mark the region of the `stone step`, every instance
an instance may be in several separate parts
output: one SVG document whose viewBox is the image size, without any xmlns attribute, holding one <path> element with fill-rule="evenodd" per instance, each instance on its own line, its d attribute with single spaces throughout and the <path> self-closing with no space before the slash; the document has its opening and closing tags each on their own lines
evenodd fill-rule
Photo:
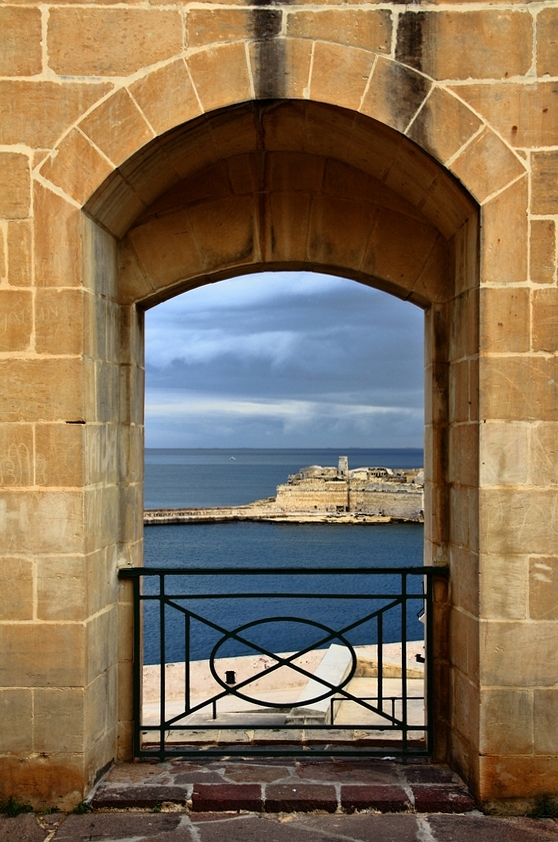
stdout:
<svg viewBox="0 0 558 842">
<path fill-rule="evenodd" d="M 445 766 L 422 763 L 399 764 L 393 761 L 367 758 L 350 760 L 273 758 L 248 758 L 240 760 L 223 758 L 202 763 L 178 759 L 159 763 L 147 762 L 119 764 L 109 771 L 97 787 L 90 800 L 93 809 L 151 808 L 167 804 L 174 804 L 197 813 L 243 811 L 266 813 L 324 811 L 328 813 L 350 813 L 355 811 L 467 813 L 475 808 L 474 801 L 460 779 Z"/>
</svg>

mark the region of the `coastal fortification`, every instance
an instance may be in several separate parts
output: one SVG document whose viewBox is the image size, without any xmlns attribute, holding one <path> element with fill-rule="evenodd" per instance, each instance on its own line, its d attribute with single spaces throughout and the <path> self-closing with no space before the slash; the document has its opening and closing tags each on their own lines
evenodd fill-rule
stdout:
<svg viewBox="0 0 558 842">
<path fill-rule="evenodd" d="M 308 466 L 288 477 L 287 483 L 278 486 L 276 496 L 254 502 L 244 506 L 211 508 L 169 509 L 148 510 L 143 513 L 145 525 L 177 523 L 240 521 L 323 522 L 355 523 L 400 521 L 423 522 L 423 469 L 405 469 L 395 470 L 384 467 L 363 467 L 350 470 L 347 457 L 340 456 L 337 467 Z"/>
</svg>

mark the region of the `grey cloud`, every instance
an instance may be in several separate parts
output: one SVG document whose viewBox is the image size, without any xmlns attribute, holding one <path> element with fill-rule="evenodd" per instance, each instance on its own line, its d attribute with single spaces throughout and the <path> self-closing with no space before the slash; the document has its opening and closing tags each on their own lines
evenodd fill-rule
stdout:
<svg viewBox="0 0 558 842">
<path fill-rule="evenodd" d="M 225 440 L 222 446 L 270 446 L 269 438 L 275 439 L 275 446 L 308 446 L 320 435 L 320 446 L 422 446 L 422 395 L 423 361 L 422 313 L 412 306 L 355 283 L 335 278 L 279 273 L 271 278 L 244 278 L 197 290 L 159 306 L 147 314 L 146 346 L 147 374 L 146 407 L 146 438 L 149 446 L 163 446 L 172 436 L 173 446 L 219 446 L 217 439 Z M 312 402 L 311 416 L 297 411 L 282 411 L 289 401 Z M 210 410 L 204 417 L 198 396 L 212 397 Z M 268 401 L 263 417 L 249 402 Z M 235 405 L 242 405 L 242 418 L 228 415 Z M 380 407 L 380 413 L 358 409 Z"/>
</svg>

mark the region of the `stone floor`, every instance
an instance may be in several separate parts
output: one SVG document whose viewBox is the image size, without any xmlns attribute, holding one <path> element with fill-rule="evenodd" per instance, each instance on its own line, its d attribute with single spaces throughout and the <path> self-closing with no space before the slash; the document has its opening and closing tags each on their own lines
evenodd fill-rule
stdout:
<svg viewBox="0 0 558 842">
<path fill-rule="evenodd" d="M 150 808 L 163 803 L 187 806 L 196 813 L 216 811 L 244 810 L 269 813 L 323 811 L 329 813 L 370 809 L 385 812 L 466 812 L 474 808 L 474 803 L 460 779 L 446 767 L 420 762 L 404 764 L 393 761 L 368 758 L 340 759 L 326 758 L 287 758 L 217 759 L 202 763 L 180 759 L 158 763 L 142 763 L 119 764 L 111 769 L 94 792 L 90 805 L 95 809 L 141 807 Z"/>
<path fill-rule="evenodd" d="M 556 842 L 558 838 L 558 825 L 553 819 L 505 818 L 486 817 L 477 813 L 461 814 L 413 814 L 397 813 L 387 814 L 369 813 L 332 815 L 296 813 L 271 815 L 252 813 L 161 813 L 129 811 L 125 812 L 93 812 L 82 815 L 57 815 L 37 816 L 29 814 L 13 818 L 0 817 L 0 842 L 255 842 Z"/>
<path fill-rule="evenodd" d="M 484 817 L 476 808 L 464 784 L 447 767 L 426 762 L 397 763 L 392 760 L 354 759 L 222 759 L 202 763 L 179 759 L 162 763 L 144 762 L 117 765 L 109 771 L 89 800 L 89 812 L 78 814 L 27 814 L 14 818 L 0 817 L 0 842 L 340 842 L 558 842 L 558 822 L 553 819 Z"/>
</svg>

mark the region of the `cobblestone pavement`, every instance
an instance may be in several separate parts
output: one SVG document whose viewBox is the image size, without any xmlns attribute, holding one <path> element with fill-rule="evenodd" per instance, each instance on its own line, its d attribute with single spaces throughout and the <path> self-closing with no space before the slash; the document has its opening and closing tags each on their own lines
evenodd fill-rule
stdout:
<svg viewBox="0 0 558 842">
<path fill-rule="evenodd" d="M 93 809 L 140 807 L 153 807 L 164 802 L 188 806 L 195 812 L 242 810 L 265 813 L 322 811 L 331 813 L 370 809 L 382 812 L 467 812 L 476 806 L 463 783 L 448 767 L 423 762 L 403 764 L 392 761 L 367 758 L 353 759 L 334 759 L 325 757 L 318 759 L 269 758 L 263 759 L 221 759 L 204 763 L 181 760 L 158 763 L 139 763 L 119 764 L 113 767 L 100 783 L 91 800 Z"/>
<path fill-rule="evenodd" d="M 133 811 L 120 812 L 111 811 L 68 816 L 56 814 L 45 816 L 28 814 L 13 818 L 0 817 L 0 842 L 132 842 L 255 842 L 556 842 L 558 838 L 558 824 L 553 819 L 505 818 L 488 817 L 477 813 L 461 814 L 382 814 L 372 813 L 324 815 L 295 813 L 270 815 L 251 813 L 160 813 Z"/>
<path fill-rule="evenodd" d="M 352 760 L 279 758 L 240 760 L 224 759 L 203 763 L 181 760 L 158 763 L 144 762 L 115 765 L 103 779 L 89 800 L 90 811 L 80 814 L 25 814 L 14 818 L 0 817 L 0 842 L 165 842 L 375 842 L 558 842 L 558 822 L 550 819 L 484 817 L 477 809 L 463 782 L 447 767 L 423 762 L 402 764 L 387 760 L 357 759 Z"/>
</svg>

